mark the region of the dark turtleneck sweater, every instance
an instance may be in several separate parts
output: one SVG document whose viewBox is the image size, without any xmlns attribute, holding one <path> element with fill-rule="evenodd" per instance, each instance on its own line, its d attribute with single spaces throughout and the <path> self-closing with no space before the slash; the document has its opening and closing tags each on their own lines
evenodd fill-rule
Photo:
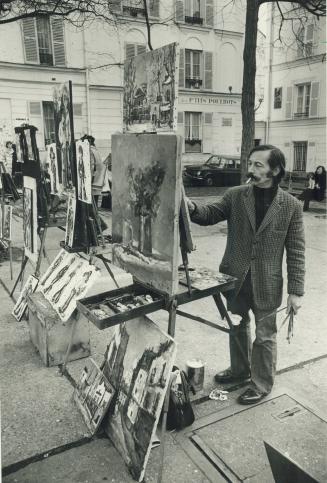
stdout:
<svg viewBox="0 0 327 483">
<path fill-rule="evenodd" d="M 262 188 L 255 186 L 253 187 L 254 193 L 255 202 L 256 224 L 256 231 L 259 228 L 273 200 L 276 195 L 278 189 L 278 185 L 275 185 L 270 188 Z"/>
</svg>

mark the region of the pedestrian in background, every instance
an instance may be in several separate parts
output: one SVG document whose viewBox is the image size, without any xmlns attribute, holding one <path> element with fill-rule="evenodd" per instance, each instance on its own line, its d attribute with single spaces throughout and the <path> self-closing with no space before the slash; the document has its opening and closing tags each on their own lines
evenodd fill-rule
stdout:
<svg viewBox="0 0 327 483">
<path fill-rule="evenodd" d="M 321 201 L 325 198 L 326 184 L 326 171 L 324 166 L 319 166 L 316 168 L 315 175 L 315 183 L 314 196 L 315 200 L 320 201 Z"/>
<path fill-rule="evenodd" d="M 235 288 L 225 293 L 228 310 L 242 317 L 240 324 L 234 327 L 230 335 L 230 349 L 231 367 L 215 375 L 216 382 L 221 383 L 237 382 L 251 378 L 250 386 L 237 400 L 242 404 L 251 404 L 256 403 L 269 394 L 273 386 L 276 369 L 277 351 L 277 336 L 276 312 L 282 301 L 283 285 L 282 263 L 285 249 L 288 280 L 288 290 L 287 311 L 297 313 L 302 303 L 301 297 L 304 293 L 304 253 L 305 245 L 301 203 L 294 197 L 280 188 L 279 184 L 285 172 L 285 157 L 279 149 L 271 145 L 259 145 L 252 149 L 248 162 L 248 175 L 252 184 L 234 187 L 226 191 L 221 200 L 212 204 L 201 205 L 188 200 L 188 205 L 192 222 L 202 225 L 212 225 L 227 219 L 228 231 L 226 248 L 219 270 L 236 278 Z M 254 313 L 256 326 L 256 336 L 253 346 L 251 339 L 249 309 Z"/>
<path fill-rule="evenodd" d="M 303 207 L 303 211 L 308 211 L 310 202 L 313 198 L 314 191 L 315 187 L 315 174 L 312 172 L 308 174 L 308 177 L 307 186 L 298 197 L 299 200 L 304 201 Z"/>
</svg>

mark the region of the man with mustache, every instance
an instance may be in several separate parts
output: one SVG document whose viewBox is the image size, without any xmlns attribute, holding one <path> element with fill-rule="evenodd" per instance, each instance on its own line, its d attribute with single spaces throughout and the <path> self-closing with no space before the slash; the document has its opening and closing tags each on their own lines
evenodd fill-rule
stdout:
<svg viewBox="0 0 327 483">
<path fill-rule="evenodd" d="M 301 305 L 304 292 L 305 259 L 304 255 L 305 247 L 301 203 L 291 195 L 280 188 L 279 184 L 285 172 L 285 157 L 279 149 L 271 145 L 260 145 L 251 150 L 248 162 L 248 174 L 249 182 L 245 185 L 234 187 L 227 191 L 219 202 L 200 206 L 188 199 L 188 205 L 192 222 L 202 225 L 211 225 L 227 219 L 228 233 L 225 253 L 219 268 L 221 272 L 237 277 L 236 288 L 225 293 L 228 310 L 242 317 L 241 323 L 234 328 L 230 336 L 230 351 L 231 367 L 215 375 L 216 383 L 227 383 L 250 379 L 250 386 L 239 398 L 240 404 L 250 404 L 257 403 L 271 391 L 276 370 L 277 348 L 276 341 L 277 330 L 276 321 L 276 312 L 282 301 L 282 289 L 283 285 L 282 266 L 284 249 L 286 253 L 288 291 L 287 312 L 294 311 L 295 315 Z M 252 347 L 250 329 L 249 310 L 254 313 L 256 328 L 256 337 Z M 247 365 L 241 353 L 240 347 L 248 360 Z"/>
</svg>

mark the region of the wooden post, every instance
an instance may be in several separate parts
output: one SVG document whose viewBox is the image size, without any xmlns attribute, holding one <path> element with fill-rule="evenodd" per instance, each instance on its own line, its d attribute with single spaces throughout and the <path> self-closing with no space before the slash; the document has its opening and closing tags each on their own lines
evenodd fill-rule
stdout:
<svg viewBox="0 0 327 483">
<path fill-rule="evenodd" d="M 175 298 L 173 298 L 170 303 L 169 310 L 169 315 L 168 330 L 168 334 L 172 337 L 176 336 L 175 335 L 176 316 L 177 306 L 177 299 Z"/>
</svg>

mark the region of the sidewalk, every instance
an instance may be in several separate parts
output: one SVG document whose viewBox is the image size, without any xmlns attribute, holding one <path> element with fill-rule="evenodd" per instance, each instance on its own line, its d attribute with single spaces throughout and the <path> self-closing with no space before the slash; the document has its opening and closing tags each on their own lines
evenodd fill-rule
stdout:
<svg viewBox="0 0 327 483">
<path fill-rule="evenodd" d="M 2 464 L 9 474 L 3 478 L 3 482 L 46 483 L 50 481 L 63 482 L 84 482 L 95 483 L 102 481 L 126 482 L 131 480 L 121 459 L 107 438 L 96 438 L 90 442 L 86 427 L 71 398 L 73 387 L 67 378 L 59 375 L 57 368 L 45 368 L 30 342 L 27 322 L 17 323 L 11 315 L 13 304 L 6 291 L 13 286 L 9 273 L 9 261 L 0 262 L 1 283 L 0 288 L 1 313 L 0 326 L 2 365 L 1 381 L 2 403 Z M 294 390 L 323 412 L 327 413 L 327 385 L 325 377 L 327 367 L 326 350 L 327 331 L 326 316 L 327 302 L 323 295 L 323 287 L 326 287 L 327 275 L 325 269 L 327 258 L 326 240 L 327 228 L 325 217 L 326 213 L 321 205 L 312 203 L 312 209 L 304 215 L 306 236 L 307 277 L 304 304 L 295 323 L 295 335 L 290 346 L 286 340 L 286 327 L 279 336 L 279 356 L 276 388 L 281 385 Z M 229 362 L 227 335 L 179 316 L 176 327 L 176 340 L 178 344 L 177 366 L 183 367 L 188 359 L 198 356 L 206 361 L 205 391 L 197 395 L 198 401 L 194 406 L 197 418 L 227 406 L 233 405 L 241 389 L 232 392 L 227 402 L 222 403 L 207 400 L 208 393 L 214 386 L 212 378 L 217 371 L 226 368 Z M 190 257 L 190 265 L 217 268 L 224 250 L 226 235 L 226 223 L 209 227 L 192 226 L 197 250 Z M 203 482 L 208 480 L 186 454 L 173 437 L 169 434 L 167 443 L 165 482 Z M 97 362 L 101 362 L 112 328 L 103 333 L 90 324 L 92 356 Z M 185 307 L 187 311 L 200 315 L 213 321 L 217 321 L 217 311 L 211 299 L 205 299 Z M 64 233 L 53 227 L 47 241 L 46 248 L 51 260 L 57 253 Z M 146 481 L 156 481 L 160 449 L 154 449 L 151 454 L 146 474 Z M 75 380 L 79 376 L 84 360 L 68 363 L 68 371 Z M 14 227 L 15 239 L 13 243 L 14 247 L 22 247 L 21 220 L 16 220 Z M 167 330 L 167 313 L 162 311 L 151 316 L 163 330 Z M 19 251 L 15 250 L 14 279 L 18 275 L 20 264 Z M 45 457 L 56 451 L 61 454 Z M 106 222 L 110 223 L 110 216 L 106 215 Z"/>
</svg>

